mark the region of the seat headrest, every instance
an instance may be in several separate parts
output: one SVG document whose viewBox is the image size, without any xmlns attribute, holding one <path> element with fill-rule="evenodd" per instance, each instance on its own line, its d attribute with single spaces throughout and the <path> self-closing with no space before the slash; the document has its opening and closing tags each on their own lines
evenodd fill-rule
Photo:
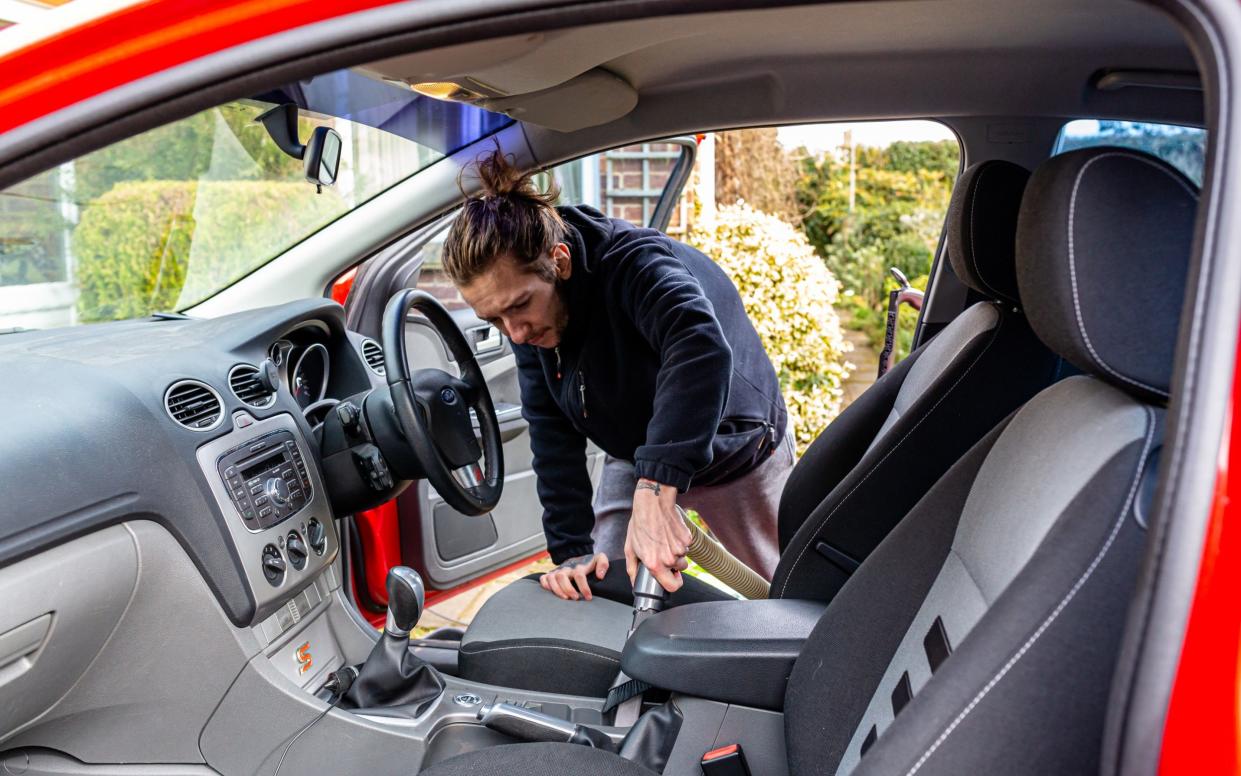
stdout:
<svg viewBox="0 0 1241 776">
<path fill-rule="evenodd" d="M 1177 170 L 1151 155 L 1128 149 L 1101 147 L 1075 151 L 1051 158 L 1036 170 L 1026 190 L 1017 230 L 1017 276 L 1027 318 L 1036 334 L 1054 351 L 1080 369 L 1146 401 L 1162 402 L 1168 398 L 1177 336 L 1192 245 L 1199 190 Z"/>
<path fill-rule="evenodd" d="M 1031 173 L 1017 164 L 1001 160 L 989 160 L 973 165 L 963 172 L 953 190 L 947 219 L 947 242 L 949 259 L 954 272 L 961 281 L 974 290 L 990 298 L 1018 304 L 1018 290 L 1015 273 L 1014 243 L 1016 227 L 1023 192 Z"/>
</svg>

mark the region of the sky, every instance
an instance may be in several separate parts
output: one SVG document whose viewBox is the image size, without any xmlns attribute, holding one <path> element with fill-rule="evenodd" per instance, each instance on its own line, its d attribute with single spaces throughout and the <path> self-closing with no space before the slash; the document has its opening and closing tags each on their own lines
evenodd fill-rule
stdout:
<svg viewBox="0 0 1241 776">
<path fill-rule="evenodd" d="M 852 129 L 855 144 L 884 147 L 898 140 L 952 140 L 956 138 L 951 131 L 940 123 L 923 120 L 904 121 L 851 122 L 792 126 L 779 128 L 778 135 L 780 143 L 790 150 L 803 145 L 813 152 L 821 152 L 833 149 L 843 144 L 845 131 Z"/>
</svg>

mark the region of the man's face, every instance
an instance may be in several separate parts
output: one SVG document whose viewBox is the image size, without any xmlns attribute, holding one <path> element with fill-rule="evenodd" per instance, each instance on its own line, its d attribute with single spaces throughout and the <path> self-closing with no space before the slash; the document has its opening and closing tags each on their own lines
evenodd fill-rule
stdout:
<svg viewBox="0 0 1241 776">
<path fill-rule="evenodd" d="M 487 270 L 459 289 L 462 296 L 480 318 L 494 325 L 515 344 L 528 344 L 550 349 L 558 346 L 568 321 L 568 310 L 557 283 L 519 266 L 511 256 L 505 255 L 496 260 Z M 566 244 L 558 243 L 550 253 L 557 280 L 566 280 L 572 271 Z"/>
</svg>

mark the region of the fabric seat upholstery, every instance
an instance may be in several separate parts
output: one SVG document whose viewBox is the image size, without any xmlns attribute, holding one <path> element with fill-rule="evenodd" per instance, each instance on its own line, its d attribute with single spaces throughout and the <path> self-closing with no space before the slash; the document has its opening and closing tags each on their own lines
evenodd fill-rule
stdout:
<svg viewBox="0 0 1241 776">
<path fill-rule="evenodd" d="M 1127 612 L 1147 543 L 1142 501 L 1150 496 L 1172 366 L 1197 204 L 1196 189 L 1173 168 L 1138 151 L 1087 148 L 1051 159 L 1037 170 L 1028 190 L 1018 231 L 1018 279 L 1038 334 L 1085 373 L 1051 385 L 986 435 L 940 479 L 852 577 L 826 610 L 795 663 L 784 703 L 786 742 L 791 776 L 822 774 L 1097 773 L 1109 746 L 1104 730 Z M 1149 300 L 1143 314 L 1114 314 L 1117 300 Z"/>
<path fill-rule="evenodd" d="M 780 501 L 779 526 L 783 551 L 773 579 L 770 596 L 830 601 L 855 569 L 954 461 L 1008 413 L 1059 377 L 1062 362 L 1034 337 L 1019 306 L 1014 264 L 1014 243 L 1018 211 L 1029 172 L 1005 161 L 987 161 L 965 170 L 954 191 L 948 215 L 948 253 L 955 274 L 983 300 L 969 307 L 934 338 L 895 367 L 852 404 L 814 442 L 793 470 Z M 603 694 L 616 674 L 605 657 L 616 657 L 613 646 L 576 621 L 599 622 L 601 609 L 616 619 L 616 630 L 629 625 L 630 615 L 601 600 L 570 602 L 567 608 L 536 585 L 521 588 L 528 602 L 513 594 L 487 601 L 466 631 L 458 663 L 463 677 L 506 686 L 545 691 L 565 691 L 566 682 L 576 682 L 576 694 Z M 541 635 L 524 649 L 505 630 L 510 619 L 501 609 L 517 607 Z M 537 654 L 546 659 L 534 663 L 510 658 Z M 612 596 L 617 601 L 630 606 L 630 596 Z"/>
</svg>

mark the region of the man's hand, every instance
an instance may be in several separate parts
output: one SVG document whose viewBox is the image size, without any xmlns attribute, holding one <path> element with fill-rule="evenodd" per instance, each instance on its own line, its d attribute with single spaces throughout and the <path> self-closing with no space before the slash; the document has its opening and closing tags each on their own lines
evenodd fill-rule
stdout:
<svg viewBox="0 0 1241 776">
<path fill-rule="evenodd" d="M 634 493 L 632 515 L 629 525 L 625 547 L 626 567 L 631 583 L 635 580 L 640 563 L 648 568 L 659 584 L 668 592 L 674 592 L 682 586 L 681 571 L 688 567 L 685 555 L 691 540 L 690 533 L 676 509 L 677 488 L 641 479 Z"/>
<path fill-rule="evenodd" d="M 603 552 L 592 555 L 584 555 L 568 559 L 550 572 L 543 574 L 540 578 L 540 585 L 564 600 L 577 600 L 582 597 L 589 601 L 592 597 L 587 576 L 593 571 L 597 580 L 603 580 L 609 567 L 609 560 Z"/>
</svg>

